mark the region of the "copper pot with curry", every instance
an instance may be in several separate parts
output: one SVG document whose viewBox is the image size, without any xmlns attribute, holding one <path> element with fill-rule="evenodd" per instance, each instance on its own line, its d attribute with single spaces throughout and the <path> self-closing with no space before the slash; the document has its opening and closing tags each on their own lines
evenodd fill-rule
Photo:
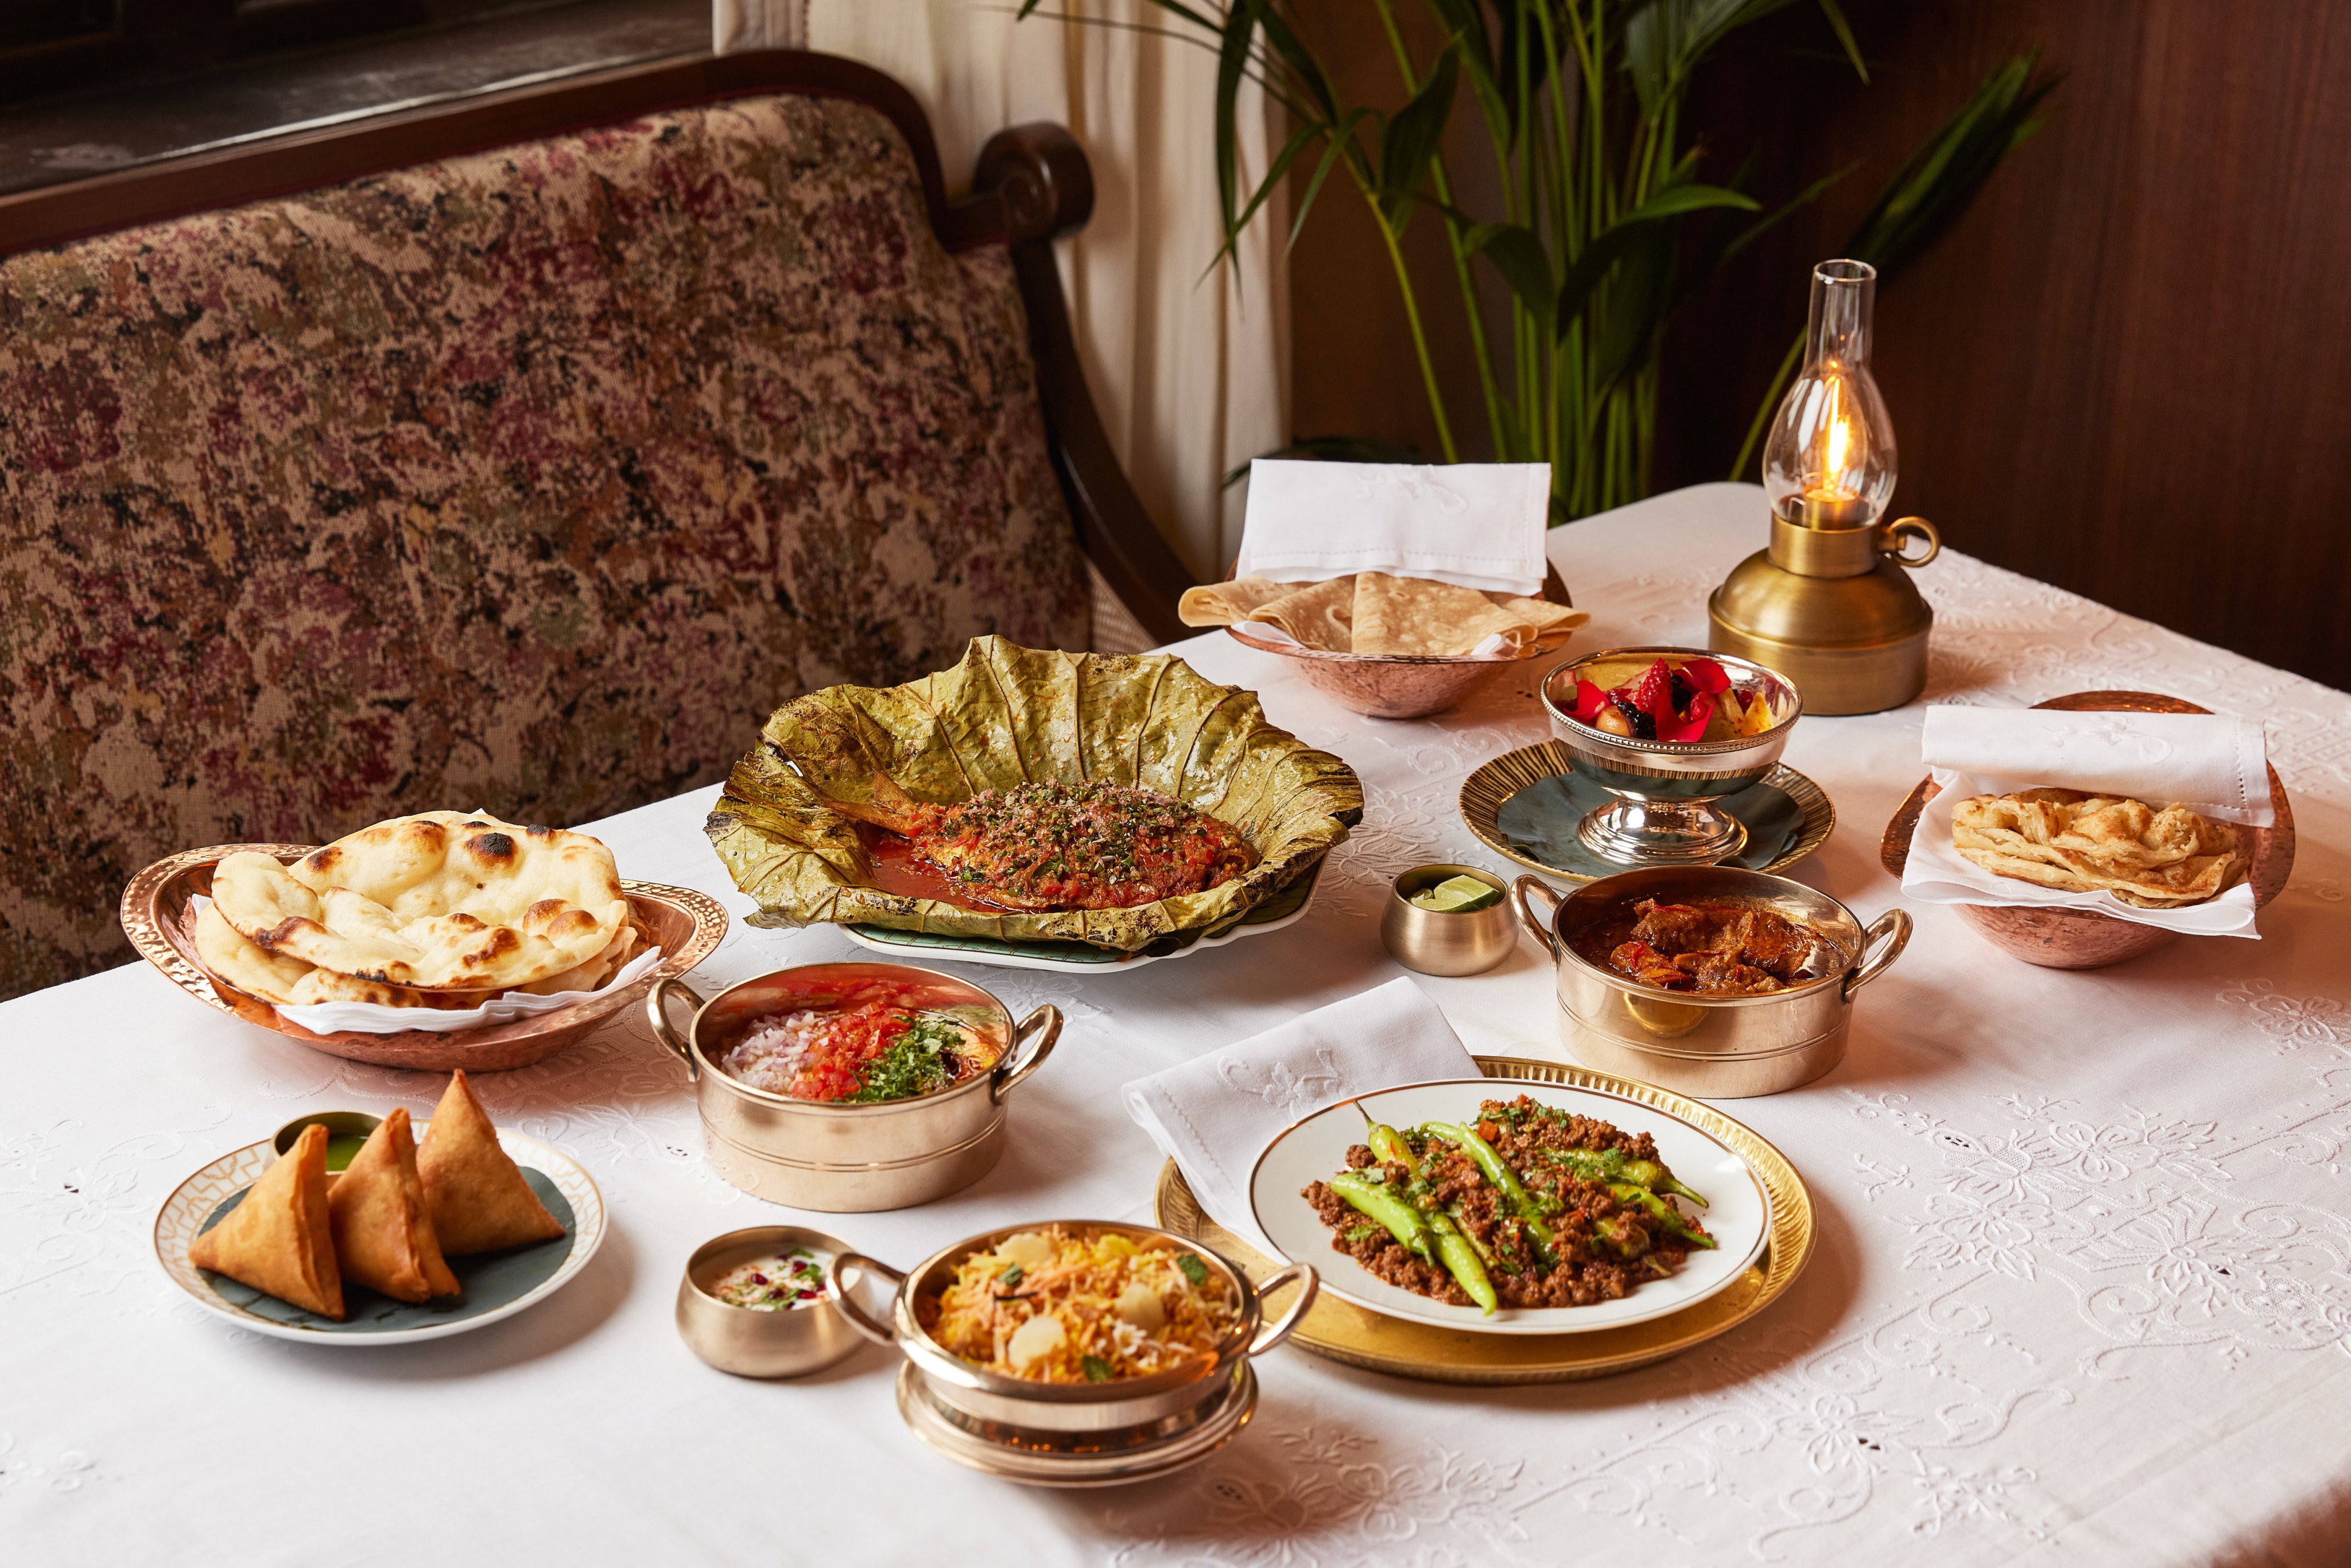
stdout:
<svg viewBox="0 0 2351 1568">
<path fill-rule="evenodd" d="M 1587 884 L 1562 897 L 1535 876 L 1517 878 L 1512 899 L 1523 925 L 1553 954 L 1562 1041 L 1585 1064 L 1704 1099 L 1741 1098 L 1778 1092 L 1810 1082 L 1835 1067 L 1845 1052 L 1855 994 L 1898 958 L 1913 930 L 1907 912 L 1889 910 L 1866 925 L 1837 899 L 1789 879 L 1728 867 L 1653 869 L 1625 873 Z"/>
</svg>

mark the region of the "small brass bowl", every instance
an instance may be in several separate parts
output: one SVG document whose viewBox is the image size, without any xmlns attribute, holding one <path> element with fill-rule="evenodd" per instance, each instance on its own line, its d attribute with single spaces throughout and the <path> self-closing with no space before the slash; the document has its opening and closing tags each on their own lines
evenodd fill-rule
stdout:
<svg viewBox="0 0 2351 1568">
<path fill-rule="evenodd" d="M 340 1163 L 336 1162 L 332 1146 L 334 1139 L 349 1136 L 365 1141 L 381 1123 L 381 1118 L 371 1113 L 351 1111 L 334 1111 L 306 1113 L 290 1121 L 278 1129 L 272 1140 L 273 1159 L 289 1152 L 304 1128 L 314 1124 L 326 1126 L 329 1136 L 328 1178 L 331 1182 L 350 1161 L 348 1153 Z"/>
<path fill-rule="evenodd" d="M 809 1375 L 837 1364 L 862 1343 L 838 1307 L 837 1260 L 851 1249 L 836 1238 L 796 1226 L 761 1226 L 725 1233 L 700 1246 L 688 1261 L 677 1295 L 675 1322 L 682 1339 L 700 1359 L 720 1371 L 753 1378 L 786 1378 Z M 822 1258 L 832 1292 L 824 1299 L 788 1309 L 762 1310 L 734 1306 L 711 1294 L 711 1288 L 726 1271 L 765 1255 L 796 1248 L 805 1248 Z"/>
<path fill-rule="evenodd" d="M 1478 867 L 1454 864 L 1431 864 L 1415 868 L 1395 878 L 1383 915 L 1381 932 L 1383 943 L 1402 966 L 1427 975 L 1459 977 L 1480 973 L 1499 964 L 1517 946 L 1518 927 L 1511 910 L 1507 883 Z M 1497 902 L 1474 911 L 1446 913 L 1430 910 L 1410 903 L 1412 895 L 1455 876 L 1467 876 L 1497 891 Z"/>
</svg>

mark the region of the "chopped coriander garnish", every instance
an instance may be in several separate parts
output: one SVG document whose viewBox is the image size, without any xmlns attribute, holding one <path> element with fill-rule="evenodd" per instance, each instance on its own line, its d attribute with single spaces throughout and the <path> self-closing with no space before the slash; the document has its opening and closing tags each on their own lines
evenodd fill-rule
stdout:
<svg viewBox="0 0 2351 1568">
<path fill-rule="evenodd" d="M 1113 1370 L 1107 1362 L 1098 1356 L 1087 1355 L 1081 1359 L 1081 1368 L 1088 1381 L 1099 1383 L 1110 1380 L 1113 1375 Z"/>
<path fill-rule="evenodd" d="M 1176 1260 L 1178 1270 L 1194 1287 L 1206 1286 L 1211 1275 L 1207 1267 L 1195 1253 L 1186 1252 L 1178 1255 Z"/>
<path fill-rule="evenodd" d="M 1016 1262 L 1009 1265 L 998 1276 L 999 1282 L 1008 1287 L 1017 1287 L 1024 1278 L 1025 1270 L 1019 1263 Z"/>
</svg>

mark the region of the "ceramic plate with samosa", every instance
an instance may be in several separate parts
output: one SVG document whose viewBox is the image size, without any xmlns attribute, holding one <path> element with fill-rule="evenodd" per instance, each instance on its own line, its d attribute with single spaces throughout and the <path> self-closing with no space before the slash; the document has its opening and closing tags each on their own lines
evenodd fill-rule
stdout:
<svg viewBox="0 0 2351 1568">
<path fill-rule="evenodd" d="M 225 1154 L 192 1175 L 166 1199 L 153 1230 L 157 1259 L 172 1280 L 205 1309 L 255 1333 L 312 1343 L 354 1346 L 408 1343 L 472 1331 L 517 1313 L 552 1294 L 588 1266 L 608 1226 L 601 1193 L 584 1167 L 566 1154 L 519 1133 L 491 1126 L 468 1087 L 455 1082 L 421 1136 L 402 1151 L 399 1134 L 353 1158 L 363 1180 L 343 1201 L 346 1239 L 364 1225 L 361 1270 L 423 1299 L 402 1301 L 357 1279 L 331 1250 L 317 1251 L 322 1223 L 331 1238 L 336 1197 L 351 1172 L 326 1178 L 323 1129 L 318 1129 L 315 1175 L 302 1142 L 280 1159 L 267 1139 Z M 475 1184 L 456 1208 L 490 1228 L 468 1228 L 474 1220 L 453 1219 L 445 1242 L 433 1221 L 431 1171 L 442 1164 L 441 1192 L 455 1191 L 451 1176 Z M 327 1268 L 334 1267 L 340 1300 L 323 1288 Z M 487 1235 L 497 1249 L 465 1253 Z"/>
</svg>

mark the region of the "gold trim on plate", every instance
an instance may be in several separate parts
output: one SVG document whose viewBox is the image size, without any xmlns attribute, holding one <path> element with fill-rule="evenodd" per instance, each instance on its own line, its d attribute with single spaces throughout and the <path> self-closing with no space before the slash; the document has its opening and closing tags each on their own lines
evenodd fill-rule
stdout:
<svg viewBox="0 0 2351 1568">
<path fill-rule="evenodd" d="M 1792 1165 L 1770 1142 L 1710 1105 L 1639 1082 L 1569 1064 L 1515 1058 L 1479 1056 L 1480 1071 L 1496 1080 L 1551 1082 L 1621 1095 L 1686 1122 L 1732 1148 L 1749 1162 L 1764 1187 L 1771 1208 L 1771 1235 L 1761 1258 L 1731 1287 L 1671 1315 L 1618 1328 L 1554 1335 L 1501 1335 L 1442 1329 L 1374 1313 L 1324 1292 L 1292 1337 L 1292 1343 L 1320 1356 L 1369 1370 L 1429 1381 L 1482 1385 L 1510 1385 L 1582 1380 L 1654 1364 L 1728 1332 L 1760 1312 L 1786 1291 L 1807 1264 L 1816 1237 L 1810 1195 Z M 1161 1228 L 1203 1242 L 1255 1280 L 1280 1267 L 1207 1217 L 1171 1160 L 1163 1167 L 1154 1201 Z"/>
<path fill-rule="evenodd" d="M 1467 776 L 1458 797 L 1458 811 L 1465 824 L 1487 848 L 1519 864 L 1554 877 L 1585 883 L 1599 879 L 1591 875 L 1546 864 L 1517 852 L 1499 832 L 1498 813 L 1508 799 L 1548 778 L 1568 776 L 1573 769 L 1568 747 L 1554 740 L 1519 748 L 1490 759 Z M 1790 797 L 1802 813 L 1802 828 L 1795 843 L 1766 865 L 1757 869 L 1774 874 L 1812 854 L 1828 839 L 1836 822 L 1834 804 L 1824 790 L 1809 777 L 1783 764 L 1775 764 L 1760 782 L 1780 789 Z"/>
</svg>

